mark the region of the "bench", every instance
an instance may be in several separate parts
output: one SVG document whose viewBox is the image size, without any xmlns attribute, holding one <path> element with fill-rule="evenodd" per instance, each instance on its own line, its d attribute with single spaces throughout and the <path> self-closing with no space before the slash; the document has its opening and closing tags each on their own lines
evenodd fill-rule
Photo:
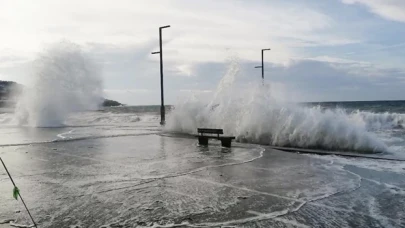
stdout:
<svg viewBox="0 0 405 228">
<path fill-rule="evenodd" d="M 221 144 L 223 147 L 227 147 L 230 148 L 232 140 L 236 138 L 232 136 L 219 136 L 223 134 L 223 129 L 216 129 L 202 128 L 198 128 L 198 135 L 195 136 L 198 137 L 199 143 L 201 145 L 208 145 L 208 141 L 211 137 L 211 139 L 216 139 L 221 140 Z M 204 134 L 208 134 L 209 135 L 204 135 Z"/>
</svg>

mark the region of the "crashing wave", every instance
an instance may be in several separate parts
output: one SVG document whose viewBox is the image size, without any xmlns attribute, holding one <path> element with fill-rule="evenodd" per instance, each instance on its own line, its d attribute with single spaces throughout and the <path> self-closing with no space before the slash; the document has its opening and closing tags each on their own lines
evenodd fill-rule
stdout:
<svg viewBox="0 0 405 228">
<path fill-rule="evenodd" d="M 271 96 L 270 85 L 263 84 L 248 86 L 242 86 L 235 83 L 238 70 L 238 63 L 232 63 L 227 73 L 219 84 L 213 99 L 209 102 L 205 102 L 193 97 L 176 105 L 168 119 L 166 129 L 170 131 L 186 133 L 196 133 L 197 127 L 223 128 L 226 134 L 237 136 L 237 141 L 264 144 L 278 146 L 287 146 L 305 148 L 320 148 L 324 149 L 369 152 L 380 152 L 387 151 L 387 146 L 375 135 L 366 129 L 373 126 L 365 121 L 364 114 L 348 114 L 342 109 L 324 109 L 320 107 L 306 107 L 296 104 L 282 102 Z M 391 120 L 387 116 L 386 120 Z"/>
<path fill-rule="evenodd" d="M 387 112 L 383 113 L 377 113 L 361 111 L 358 110 L 351 113 L 350 114 L 350 118 L 354 120 L 355 121 L 362 122 L 362 123 L 366 129 L 371 130 L 381 130 L 400 129 L 404 129 L 405 127 L 405 114 L 397 113 L 391 113 Z"/>
<path fill-rule="evenodd" d="M 62 42 L 54 45 L 44 53 L 40 55 L 34 63 L 35 66 L 32 86 L 24 90 L 16 108 L 15 115 L 21 125 L 27 125 L 37 127 L 54 127 L 63 126 L 66 118 L 73 112 L 88 110 L 96 110 L 102 102 L 102 81 L 99 73 L 93 62 L 82 52 L 79 46 L 68 42 Z"/>
</svg>

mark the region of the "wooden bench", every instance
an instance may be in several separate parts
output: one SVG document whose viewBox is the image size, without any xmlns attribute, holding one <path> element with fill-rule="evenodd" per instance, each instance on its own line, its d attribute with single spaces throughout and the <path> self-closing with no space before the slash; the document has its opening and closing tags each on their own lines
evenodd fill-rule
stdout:
<svg viewBox="0 0 405 228">
<path fill-rule="evenodd" d="M 232 140 L 236 138 L 232 136 L 219 136 L 223 134 L 223 129 L 216 129 L 202 128 L 198 128 L 198 135 L 195 137 L 198 137 L 199 143 L 201 145 L 208 145 L 208 141 L 210 138 L 215 139 L 221 140 L 221 144 L 223 147 L 227 147 L 230 148 Z M 209 135 L 204 135 L 204 134 L 208 134 Z"/>
</svg>

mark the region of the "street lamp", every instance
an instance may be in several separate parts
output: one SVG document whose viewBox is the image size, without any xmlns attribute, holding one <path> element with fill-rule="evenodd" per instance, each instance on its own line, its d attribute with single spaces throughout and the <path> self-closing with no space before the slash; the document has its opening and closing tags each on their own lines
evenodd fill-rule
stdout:
<svg viewBox="0 0 405 228">
<path fill-rule="evenodd" d="M 254 68 L 261 68 L 262 70 L 262 78 L 264 81 L 264 51 L 268 51 L 272 49 L 269 48 L 267 49 L 262 49 L 261 52 L 261 66 L 257 66 Z"/>
<path fill-rule="evenodd" d="M 164 99 L 164 95 L 163 76 L 163 58 L 162 39 L 162 29 L 168 28 L 171 26 L 169 25 L 165 26 L 159 27 L 159 43 L 160 51 L 156 52 L 152 52 L 151 54 L 160 54 L 160 74 L 161 92 L 161 120 L 160 124 L 163 125 L 165 124 L 165 112 Z"/>
</svg>

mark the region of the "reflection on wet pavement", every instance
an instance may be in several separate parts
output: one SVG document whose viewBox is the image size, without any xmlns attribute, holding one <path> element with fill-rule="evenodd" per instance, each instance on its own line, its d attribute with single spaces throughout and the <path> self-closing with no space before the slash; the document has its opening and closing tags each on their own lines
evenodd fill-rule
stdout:
<svg viewBox="0 0 405 228">
<path fill-rule="evenodd" d="M 404 169 L 390 169 L 393 163 L 387 163 L 384 169 L 372 165 L 363 167 L 350 164 L 351 160 L 338 158 L 332 160 L 322 157 L 286 153 L 255 145 L 237 144 L 231 149 L 224 149 L 214 142 L 208 147 L 199 147 L 195 139 L 163 136 L 141 131 L 137 136 L 105 138 L 4 147 L 0 148 L 0 155 L 7 164 L 40 227 L 124 227 L 150 226 L 159 227 L 260 227 L 404 227 L 405 178 Z M 12 219 L 21 224 L 29 224 L 28 220 L 20 204 L 11 197 L 11 184 L 4 172 L 0 170 L 0 220 Z"/>
</svg>

